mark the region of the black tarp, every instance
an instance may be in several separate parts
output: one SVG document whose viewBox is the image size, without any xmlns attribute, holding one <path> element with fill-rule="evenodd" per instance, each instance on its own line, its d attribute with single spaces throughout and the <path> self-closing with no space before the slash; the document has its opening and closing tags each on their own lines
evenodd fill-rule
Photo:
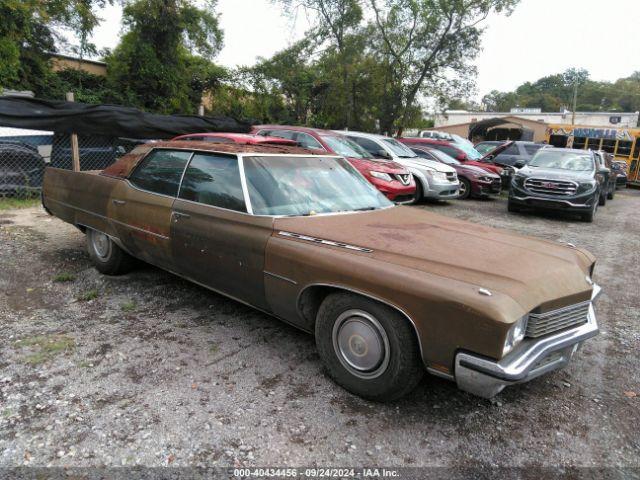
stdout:
<svg viewBox="0 0 640 480">
<path fill-rule="evenodd" d="M 121 137 L 145 139 L 165 139 L 184 134 L 204 132 L 234 132 L 247 133 L 251 124 L 228 117 L 203 117 L 192 115 L 163 115 L 147 113 L 134 108 L 111 105 L 92 105 L 73 102 L 44 100 L 35 98 L 13 97 L 0 97 L 0 126 L 51 131 L 58 133 L 76 133 L 80 135 L 97 135 L 107 137 Z"/>
</svg>

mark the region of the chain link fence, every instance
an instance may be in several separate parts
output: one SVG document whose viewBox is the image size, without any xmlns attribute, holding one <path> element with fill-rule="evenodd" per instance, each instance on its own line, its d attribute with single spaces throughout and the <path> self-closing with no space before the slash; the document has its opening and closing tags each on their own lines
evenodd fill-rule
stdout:
<svg viewBox="0 0 640 480">
<path fill-rule="evenodd" d="M 73 169 L 72 143 L 70 134 L 25 135 L 0 138 L 0 197 L 27 198 L 40 196 L 45 167 L 49 166 L 66 169 Z M 80 170 L 103 170 L 143 141 L 120 138 L 78 135 Z"/>
</svg>

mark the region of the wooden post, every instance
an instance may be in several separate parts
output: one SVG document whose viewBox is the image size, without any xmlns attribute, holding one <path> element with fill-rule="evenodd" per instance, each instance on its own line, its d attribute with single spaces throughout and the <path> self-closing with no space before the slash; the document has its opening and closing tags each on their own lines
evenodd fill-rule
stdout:
<svg viewBox="0 0 640 480">
<path fill-rule="evenodd" d="M 80 155 L 79 150 L 78 137 L 76 133 L 72 133 L 70 138 L 72 159 L 72 167 L 73 171 L 80 171 Z M 66 100 L 70 102 L 74 101 L 74 92 L 66 92 Z"/>
<path fill-rule="evenodd" d="M 204 105 L 202 104 L 200 104 L 198 108 L 198 115 L 200 116 L 204 116 Z"/>
</svg>

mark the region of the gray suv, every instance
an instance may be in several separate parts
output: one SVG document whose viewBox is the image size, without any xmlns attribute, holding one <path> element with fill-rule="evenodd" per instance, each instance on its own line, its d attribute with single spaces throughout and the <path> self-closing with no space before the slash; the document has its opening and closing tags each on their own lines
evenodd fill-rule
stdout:
<svg viewBox="0 0 640 480">
<path fill-rule="evenodd" d="M 577 213 L 587 222 L 592 222 L 598 205 L 605 205 L 607 192 L 606 184 L 610 171 L 599 163 L 595 153 L 589 150 L 584 150 L 557 148 L 546 148 L 538 151 L 528 163 L 516 173 L 512 179 L 509 192 L 508 211 L 515 212 L 528 208 L 567 211 Z"/>
</svg>

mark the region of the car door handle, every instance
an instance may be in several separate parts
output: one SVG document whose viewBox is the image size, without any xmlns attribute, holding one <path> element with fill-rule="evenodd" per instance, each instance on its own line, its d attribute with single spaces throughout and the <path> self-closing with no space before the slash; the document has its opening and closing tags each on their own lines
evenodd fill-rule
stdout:
<svg viewBox="0 0 640 480">
<path fill-rule="evenodd" d="M 190 215 L 184 213 L 178 212 L 173 212 L 174 217 L 177 219 L 182 218 L 186 219 L 190 218 Z"/>
<path fill-rule="evenodd" d="M 112 201 L 114 205 L 122 205 L 126 204 L 126 201 L 122 200 L 114 199 Z"/>
</svg>

